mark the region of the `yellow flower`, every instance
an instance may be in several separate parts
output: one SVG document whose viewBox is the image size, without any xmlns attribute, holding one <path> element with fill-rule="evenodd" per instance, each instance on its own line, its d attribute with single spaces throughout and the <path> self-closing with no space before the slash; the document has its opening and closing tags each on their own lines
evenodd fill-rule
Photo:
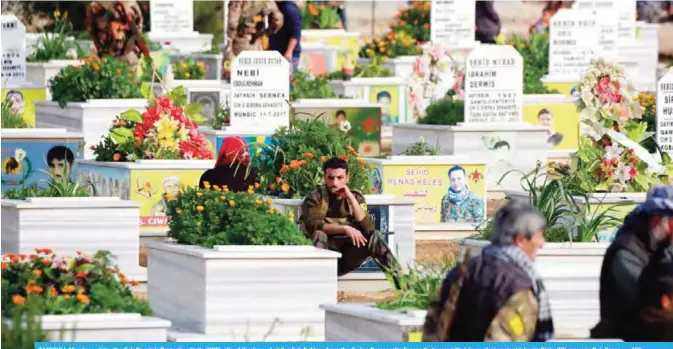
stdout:
<svg viewBox="0 0 673 349">
<path fill-rule="evenodd" d="M 196 205 L 196 210 L 199 212 L 203 212 L 205 208 L 203 207 L 205 206 L 199 205 L 197 207 Z"/>
<path fill-rule="evenodd" d="M 256 182 L 255 184 L 255 188 L 259 188 L 260 187 L 260 183 Z"/>
<path fill-rule="evenodd" d="M 293 218 L 295 216 L 294 211 L 290 211 L 288 215 L 289 215 L 289 217 Z"/>
<path fill-rule="evenodd" d="M 272 200 L 269 198 L 266 199 L 266 204 L 269 205 L 273 204 L 272 203 Z"/>
<path fill-rule="evenodd" d="M 210 189 L 211 188 L 211 184 L 207 181 L 204 181 L 204 186 L 206 189 Z"/>
<path fill-rule="evenodd" d="M 235 201 L 233 200 L 231 200 L 228 202 L 229 206 L 234 207 L 235 205 Z"/>
<path fill-rule="evenodd" d="M 262 203 L 262 200 L 258 200 L 260 199 L 256 200 L 256 204 L 259 205 L 263 204 Z"/>
<path fill-rule="evenodd" d="M 253 189 L 249 189 L 248 192 L 249 196 L 250 195 L 254 194 L 254 190 Z"/>
<path fill-rule="evenodd" d="M 61 14 L 59 9 L 56 9 L 53 13 L 56 18 L 60 17 Z"/>
<path fill-rule="evenodd" d="M 226 184 L 223 188 L 223 190 L 224 192 L 228 192 L 229 190 L 227 185 Z"/>
<path fill-rule="evenodd" d="M 195 194 L 197 198 L 201 198 L 203 194 L 202 192 L 198 192 Z"/>
<path fill-rule="evenodd" d="M 182 210 L 181 209 L 177 209 L 176 212 L 179 216 L 180 215 L 182 214 Z"/>
<path fill-rule="evenodd" d="M 189 78 L 191 75 L 189 72 L 186 72 L 185 75 L 185 77 Z"/>
<path fill-rule="evenodd" d="M 221 192 L 221 188 L 219 186 L 215 185 L 213 187 L 214 190 L 219 192 L 220 190 Z"/>
<path fill-rule="evenodd" d="M 223 202 L 225 200 L 225 196 L 223 195 L 221 195 L 220 198 Z"/>
</svg>

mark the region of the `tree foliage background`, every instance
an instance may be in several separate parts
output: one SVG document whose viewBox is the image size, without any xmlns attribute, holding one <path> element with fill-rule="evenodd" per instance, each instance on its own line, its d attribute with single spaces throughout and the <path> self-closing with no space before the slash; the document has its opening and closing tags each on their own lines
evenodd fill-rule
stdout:
<svg viewBox="0 0 673 349">
<path fill-rule="evenodd" d="M 2 10 L 3 14 L 11 13 L 17 16 L 24 24 L 29 32 L 37 32 L 40 28 L 49 29 L 54 11 L 58 9 L 61 13 L 68 13 L 77 37 L 83 39 L 88 37 L 85 26 L 86 9 L 91 1 L 23 1 L 13 0 L 11 1 L 2 1 Z M 194 1 L 194 30 L 203 33 L 214 34 L 213 46 L 223 43 L 223 29 L 224 1 Z M 143 32 L 148 32 L 150 28 L 150 14 L 149 1 L 137 1 L 143 13 L 144 21 Z"/>
</svg>

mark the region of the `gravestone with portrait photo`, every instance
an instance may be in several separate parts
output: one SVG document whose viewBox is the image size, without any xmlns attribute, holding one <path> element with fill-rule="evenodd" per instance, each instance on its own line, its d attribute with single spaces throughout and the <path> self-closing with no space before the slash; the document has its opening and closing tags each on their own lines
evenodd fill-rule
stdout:
<svg viewBox="0 0 673 349">
<path fill-rule="evenodd" d="M 232 65 L 231 74 L 231 91 L 230 96 L 231 124 L 228 129 L 234 132 L 248 133 L 252 132 L 273 134 L 278 128 L 289 126 L 290 110 L 289 100 L 290 96 L 290 68 L 289 63 L 278 51 L 243 51 L 236 58 Z"/>
<path fill-rule="evenodd" d="M 18 18 L 12 15 L 1 15 L 2 31 L 1 37 L 2 41 L 1 47 L 2 55 L 2 66 L 1 77 L 3 86 L 8 83 L 19 82 L 24 82 L 26 79 L 26 42 L 25 38 L 26 34 L 25 26 Z"/>
</svg>

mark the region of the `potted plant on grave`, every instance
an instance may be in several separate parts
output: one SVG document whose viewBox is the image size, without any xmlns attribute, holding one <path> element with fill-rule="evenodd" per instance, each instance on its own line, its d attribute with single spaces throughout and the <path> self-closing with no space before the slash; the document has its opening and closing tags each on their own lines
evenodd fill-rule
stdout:
<svg viewBox="0 0 673 349">
<path fill-rule="evenodd" d="M 141 231 L 165 232 L 167 225 L 166 207 L 167 203 L 163 193 L 175 193 L 181 184 L 197 184 L 201 175 L 207 170 L 214 167 L 214 147 L 197 129 L 197 121 L 201 122 L 205 119 L 200 113 L 201 105 L 197 103 L 187 104 L 184 88 L 178 87 L 158 97 L 154 97 L 152 90 L 145 84 L 143 90 L 148 106 L 143 112 L 131 108 L 116 116 L 105 137 L 96 145 L 90 149 L 95 160 L 78 160 L 79 167 L 78 180 L 85 180 L 92 178 L 100 179 L 97 184 L 101 186 L 99 192 L 112 192 L 117 196 L 134 200 L 140 204 L 140 215 Z M 120 184 L 111 187 L 111 182 Z M 107 179 L 107 186 L 102 184 Z"/>
<path fill-rule="evenodd" d="M 71 65 L 80 65 L 78 59 L 87 56 L 87 52 L 76 44 L 71 36 L 72 32 L 72 24 L 68 19 L 68 13 L 61 14 L 57 9 L 53 14 L 54 15 L 52 27 L 50 32 L 41 29 L 34 51 L 26 57 L 26 66 L 27 80 L 35 84 L 42 86 L 47 87 L 51 79 L 58 74 L 61 69 Z M 47 99 L 50 99 L 49 91 L 47 91 Z"/>
<path fill-rule="evenodd" d="M 328 5 L 311 3 L 307 2 L 306 4 L 300 7 L 300 12 L 302 20 L 302 30 L 318 30 L 339 29 L 343 29 L 341 22 L 336 9 Z"/>
<path fill-rule="evenodd" d="M 301 121 L 297 120 L 291 127 L 278 129 L 272 136 L 269 144 L 262 146 L 261 152 L 253 158 L 252 164 L 258 171 L 261 181 L 261 185 L 257 191 L 261 194 L 280 198 L 297 199 L 303 199 L 307 194 L 318 186 L 323 185 L 323 176 L 322 163 L 330 157 L 340 157 L 348 162 L 350 171 L 349 187 L 353 190 L 357 190 L 364 194 L 371 194 L 371 181 L 364 157 L 360 157 L 356 150 L 357 146 L 344 132 L 330 127 L 322 121 Z"/>
<path fill-rule="evenodd" d="M 134 72 L 128 64 L 111 57 L 86 59 L 78 66 L 73 65 L 63 68 L 50 82 L 50 90 L 53 101 L 39 101 L 35 102 L 36 115 L 40 116 L 36 119 L 36 127 L 59 128 L 66 128 L 71 131 L 82 132 L 88 147 L 96 143 L 106 133 L 108 124 L 113 120 L 115 116 L 129 109 L 142 110 L 148 102 L 142 98 L 141 89 Z M 91 153 L 86 153 L 84 157 L 90 157 Z"/>
<path fill-rule="evenodd" d="M 2 258 L 2 308 L 3 322 L 7 321 L 20 308 L 33 307 L 40 318 L 41 329 L 48 339 L 67 341 L 134 341 L 145 340 L 164 341 L 170 322 L 159 318 L 149 317 L 152 313 L 147 302 L 135 298 L 130 287 L 137 285 L 136 281 L 131 280 L 113 264 L 111 254 L 106 251 L 98 251 L 92 257 L 80 251 L 74 256 L 57 256 L 50 248 L 36 248 L 33 253 L 11 254 L 4 254 Z"/>
<path fill-rule="evenodd" d="M 399 269 L 389 270 L 386 276 L 393 286 L 394 282 L 391 276 L 395 275 L 400 284 L 400 289 L 394 291 L 393 295 L 371 305 L 365 304 L 353 304 L 341 303 L 334 305 L 325 305 L 327 324 L 326 330 L 328 337 L 336 340 L 347 339 L 353 341 L 380 342 L 402 342 L 421 341 L 423 326 L 428 307 L 433 300 L 437 297 L 443 281 L 448 273 L 456 264 L 454 260 L 445 260 L 438 264 L 415 263 L 404 270 Z M 367 330 L 374 326 L 379 327 L 385 330 L 375 331 Z"/>
<path fill-rule="evenodd" d="M 310 327 L 310 340 L 324 340 L 324 322 L 312 316 L 320 312 L 319 305 L 336 303 L 337 277 L 335 271 L 338 254 L 331 251 L 314 248 L 290 217 L 282 215 L 271 207 L 271 200 L 255 195 L 253 186 L 246 192 L 233 193 L 226 188 L 204 183 L 204 188 L 185 186 L 168 204 L 169 227 L 168 236 L 176 242 L 152 242 L 148 244 L 148 298 L 155 313 L 182 328 L 190 336 L 216 335 L 220 338 L 237 338 L 246 329 L 253 338 L 262 335 L 276 319 L 284 322 L 289 320 L 297 325 Z M 271 333 L 269 339 L 300 337 L 300 333 L 285 332 Z M 221 318 L 223 308 L 236 309 L 236 316 L 225 320 Z M 308 275 L 314 280 L 309 284 L 299 281 Z M 193 298 L 195 293 L 204 295 L 197 299 Z M 170 304 L 182 304 L 179 310 Z M 267 293 L 272 287 L 277 292 Z M 290 289 L 293 297 L 286 296 Z"/>
<path fill-rule="evenodd" d="M 4 218 L 1 223 L 2 237 L 7 243 L 3 245 L 2 252 L 27 253 L 41 246 L 59 246 L 55 252 L 62 254 L 74 253 L 78 249 L 92 254 L 100 248 L 109 250 L 118 258 L 117 263 L 123 272 L 136 278 L 142 278 L 142 273 L 138 265 L 138 247 L 139 239 L 137 222 L 139 214 L 139 204 L 116 197 L 92 197 L 91 192 L 95 194 L 98 184 L 87 181 L 74 181 L 70 165 L 66 163 L 62 174 L 52 173 L 42 170 L 48 177 L 45 186 L 38 183 L 23 186 L 19 189 L 9 189 L 3 195 L 1 203 Z M 92 240 L 90 236 L 92 229 L 96 231 L 97 239 Z M 49 231 L 47 235 L 45 229 Z"/>
</svg>

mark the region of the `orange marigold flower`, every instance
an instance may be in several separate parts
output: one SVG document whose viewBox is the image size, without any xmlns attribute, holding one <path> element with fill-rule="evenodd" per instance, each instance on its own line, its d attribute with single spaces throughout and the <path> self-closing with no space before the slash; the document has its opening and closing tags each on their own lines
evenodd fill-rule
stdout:
<svg viewBox="0 0 673 349">
<path fill-rule="evenodd" d="M 339 158 L 343 160 L 347 161 L 351 158 L 347 155 L 341 155 Z"/>
<path fill-rule="evenodd" d="M 132 286 L 138 286 L 139 284 L 136 280 L 132 280 L 131 283 Z"/>
<path fill-rule="evenodd" d="M 113 161 L 119 161 L 121 157 L 122 156 L 118 153 L 114 153 L 113 156 Z"/>
<path fill-rule="evenodd" d="M 327 160 L 327 156 L 321 156 L 320 161 L 323 162 Z"/>
<path fill-rule="evenodd" d="M 307 161 L 305 160 L 299 160 L 298 163 L 299 166 L 303 166 L 307 164 Z"/>
<path fill-rule="evenodd" d="M 83 271 L 79 271 L 81 272 L 77 272 L 76 275 L 77 278 L 85 278 L 87 277 L 87 273 Z"/>
<path fill-rule="evenodd" d="M 290 163 L 289 167 L 292 169 L 294 169 L 300 166 L 299 162 L 296 160 L 292 160 Z"/>
<path fill-rule="evenodd" d="M 365 164 L 366 162 L 364 158 L 360 157 L 359 159 L 358 157 L 358 162 L 361 164 Z"/>
<path fill-rule="evenodd" d="M 68 294 L 66 293 L 71 293 L 75 291 L 76 287 L 73 285 L 66 285 L 61 288 L 61 290 L 62 292 Z"/>
<path fill-rule="evenodd" d="M 57 296 L 59 294 L 57 289 L 53 287 L 51 289 L 51 293 L 53 296 Z"/>
<path fill-rule="evenodd" d="M 278 185 L 279 184 L 282 182 L 282 178 L 280 177 L 276 177 L 275 181 Z"/>
<path fill-rule="evenodd" d="M 315 156 L 311 153 L 307 152 L 303 154 L 304 157 L 310 159 L 314 157 Z"/>
<path fill-rule="evenodd" d="M 281 174 L 287 171 L 289 167 L 286 165 L 282 165 L 279 171 L 280 174 L 281 172 Z"/>
<path fill-rule="evenodd" d="M 1 265 L 1 270 L 3 270 L 7 269 L 8 265 L 8 263 L 4 262 L 2 262 Z"/>
<path fill-rule="evenodd" d="M 32 290 L 34 293 L 41 294 L 43 292 L 43 288 L 39 286 L 34 286 Z"/>
<path fill-rule="evenodd" d="M 35 280 L 30 280 L 29 283 L 29 285 L 36 285 L 37 281 Z"/>
<path fill-rule="evenodd" d="M 90 301 L 89 297 L 83 294 L 80 294 L 76 296 L 76 299 L 81 303 L 88 305 L 90 302 Z"/>
<path fill-rule="evenodd" d="M 24 297 L 20 295 L 14 295 L 12 298 L 12 302 L 15 304 L 20 305 L 24 304 L 26 300 L 25 297 Z"/>
<path fill-rule="evenodd" d="M 269 190 L 274 191 L 275 191 L 275 185 L 271 184 L 268 186 Z"/>
<path fill-rule="evenodd" d="M 40 262 L 42 265 L 48 266 L 51 265 L 52 261 L 49 259 L 44 259 L 40 260 Z"/>
<path fill-rule="evenodd" d="M 290 188 L 290 185 L 287 183 L 283 183 L 281 187 L 281 190 L 285 193 L 289 192 Z"/>
<path fill-rule="evenodd" d="M 34 269 L 32 272 L 35 276 L 39 276 L 38 277 L 42 275 L 42 271 L 38 269 Z"/>
</svg>

